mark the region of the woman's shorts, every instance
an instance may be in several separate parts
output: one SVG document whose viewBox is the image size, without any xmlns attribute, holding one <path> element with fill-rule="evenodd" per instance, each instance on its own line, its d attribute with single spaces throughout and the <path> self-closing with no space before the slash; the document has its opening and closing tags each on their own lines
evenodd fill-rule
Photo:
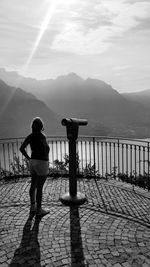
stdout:
<svg viewBox="0 0 150 267">
<path fill-rule="evenodd" d="M 30 171 L 31 175 L 46 176 L 48 174 L 49 166 L 49 162 L 47 161 L 35 159 L 30 159 L 30 165 L 29 163 L 30 169 Z"/>
</svg>

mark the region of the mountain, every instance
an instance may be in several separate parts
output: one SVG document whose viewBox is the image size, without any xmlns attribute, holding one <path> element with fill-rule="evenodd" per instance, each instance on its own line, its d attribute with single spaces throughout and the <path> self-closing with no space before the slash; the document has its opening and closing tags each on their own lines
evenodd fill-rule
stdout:
<svg viewBox="0 0 150 267">
<path fill-rule="evenodd" d="M 46 134 L 54 135 L 59 134 L 63 132 L 62 126 L 60 124 L 60 118 L 51 110 L 46 106 L 46 104 L 39 100 L 33 95 L 22 90 L 22 89 L 9 86 L 0 79 L 0 126 L 1 124 L 0 131 L 0 138 L 13 137 L 19 137 L 27 135 L 30 131 L 30 125 L 31 121 L 34 117 L 39 116 L 43 119 L 45 124 Z"/>
<path fill-rule="evenodd" d="M 13 71 L 7 71 L 3 68 L 0 68 L 0 79 L 10 86 L 22 88 L 22 89 L 35 95 L 40 99 L 42 99 L 42 95 L 44 94 L 45 96 L 49 90 L 49 85 L 50 87 L 54 84 L 52 83 L 56 80 L 51 79 L 45 80 L 38 80 L 31 78 L 27 78 L 20 75 L 17 72 Z"/>
<path fill-rule="evenodd" d="M 148 90 L 139 91 L 141 92 L 129 93 L 123 93 L 122 96 L 123 96 L 128 100 L 130 100 L 141 104 L 149 110 L 150 108 L 150 89 L 146 89 Z"/>
<path fill-rule="evenodd" d="M 100 80 L 88 78 L 89 79 L 83 79 L 73 72 L 67 75 L 63 75 L 55 79 L 39 80 L 28 78 L 24 78 L 13 72 L 7 72 L 4 70 L 0 70 L 0 77 L 4 79 L 8 83 L 12 85 L 16 82 L 15 77 L 20 81 L 19 86 L 27 92 L 35 95 L 40 99 L 45 102 L 45 104 L 62 117 L 75 117 L 88 119 L 88 127 L 79 127 L 81 128 L 80 132 L 85 134 L 98 135 L 120 136 L 129 137 L 144 138 L 149 136 L 150 130 L 149 122 L 148 118 L 149 112 L 148 108 L 141 103 L 120 94 L 108 84 Z"/>
</svg>

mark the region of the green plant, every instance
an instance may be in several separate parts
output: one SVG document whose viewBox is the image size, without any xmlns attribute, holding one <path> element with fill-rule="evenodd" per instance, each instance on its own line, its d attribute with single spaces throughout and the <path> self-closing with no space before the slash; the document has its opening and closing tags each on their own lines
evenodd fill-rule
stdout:
<svg viewBox="0 0 150 267">
<path fill-rule="evenodd" d="M 12 176 L 14 174 L 10 171 L 6 170 L 2 168 L 0 168 L 0 179 L 4 179 L 4 178 Z"/>
<path fill-rule="evenodd" d="M 61 175 L 66 175 L 64 174 L 68 175 L 69 171 L 69 155 L 65 154 L 64 156 L 64 160 L 62 161 L 61 161 L 57 159 L 53 161 L 52 167 L 49 168 L 49 172 L 50 176 L 54 175 L 55 176 L 57 175 L 58 177 L 61 173 Z M 76 154 L 76 160 L 77 168 L 77 172 L 79 172 L 79 162 L 80 164 L 79 156 L 80 155 Z"/>
<path fill-rule="evenodd" d="M 13 162 L 11 164 L 11 168 L 13 173 L 16 175 L 25 175 L 26 173 L 26 176 L 29 172 L 29 163 L 27 159 L 25 157 L 22 161 L 22 163 L 20 163 L 20 159 L 19 156 L 18 156 L 15 154 L 14 153 Z"/>
<path fill-rule="evenodd" d="M 118 176 L 121 181 L 129 183 L 133 185 L 139 186 L 139 187 L 150 190 L 150 178 L 149 176 L 145 171 L 144 175 L 140 174 L 136 175 L 138 174 L 134 172 L 131 174 L 119 173 Z"/>
<path fill-rule="evenodd" d="M 82 172 L 84 177 L 100 177 L 99 172 L 98 174 L 98 170 L 96 170 L 96 168 L 95 164 L 91 165 L 90 163 L 88 164 L 86 164 L 85 169 L 84 167 Z"/>
</svg>

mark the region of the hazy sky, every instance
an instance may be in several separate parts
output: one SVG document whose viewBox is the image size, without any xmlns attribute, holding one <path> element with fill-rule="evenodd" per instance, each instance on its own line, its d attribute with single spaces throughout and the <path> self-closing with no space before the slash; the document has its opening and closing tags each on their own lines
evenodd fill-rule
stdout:
<svg viewBox="0 0 150 267">
<path fill-rule="evenodd" d="M 23 75 L 33 77 L 39 79 L 54 78 L 60 75 L 74 72 L 84 78 L 90 77 L 100 79 L 110 84 L 119 92 L 130 91 L 137 91 L 146 89 L 150 89 L 150 0 L 0 0 L 0 67 L 4 67 L 8 70 L 13 70 L 18 72 Z"/>
</svg>

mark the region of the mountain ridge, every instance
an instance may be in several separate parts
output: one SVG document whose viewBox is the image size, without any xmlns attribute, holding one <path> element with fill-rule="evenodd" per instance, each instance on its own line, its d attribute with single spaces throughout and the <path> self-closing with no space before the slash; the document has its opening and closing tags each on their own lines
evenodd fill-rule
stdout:
<svg viewBox="0 0 150 267">
<path fill-rule="evenodd" d="M 90 78 L 84 79 L 74 73 L 71 73 L 67 75 L 62 75 L 56 79 L 40 80 L 30 80 L 30 78 L 20 78 L 21 82 L 20 87 L 27 92 L 32 94 L 42 101 L 55 113 L 61 117 L 76 117 L 88 119 L 89 125 L 84 132 L 101 135 L 132 137 L 147 137 L 150 131 L 150 128 L 148 118 L 149 110 L 147 106 L 142 103 L 135 101 L 123 94 L 121 94 L 110 85 L 100 80 Z M 5 75 L 7 79 L 11 83 L 11 79 Z M 1 70 L 0 72 L 0 79 L 1 77 Z M 81 134 L 83 131 L 81 128 Z"/>
<path fill-rule="evenodd" d="M 150 89 L 145 89 L 147 90 L 143 90 L 139 92 L 129 93 L 123 93 L 122 95 L 128 100 L 133 101 L 137 103 L 142 105 L 142 106 L 147 108 L 149 111 L 150 113 Z"/>
<path fill-rule="evenodd" d="M 50 134 L 56 135 L 62 133 L 63 130 L 59 123 L 60 119 L 55 113 L 46 106 L 46 104 L 41 101 L 31 94 L 26 92 L 19 88 L 11 87 L 1 80 L 0 81 L 0 126 L 1 124 L 0 133 L 0 138 L 6 138 L 19 137 L 27 135 L 30 131 L 30 125 L 31 121 L 34 117 L 39 116 L 44 120 L 45 124 L 46 132 Z"/>
</svg>

